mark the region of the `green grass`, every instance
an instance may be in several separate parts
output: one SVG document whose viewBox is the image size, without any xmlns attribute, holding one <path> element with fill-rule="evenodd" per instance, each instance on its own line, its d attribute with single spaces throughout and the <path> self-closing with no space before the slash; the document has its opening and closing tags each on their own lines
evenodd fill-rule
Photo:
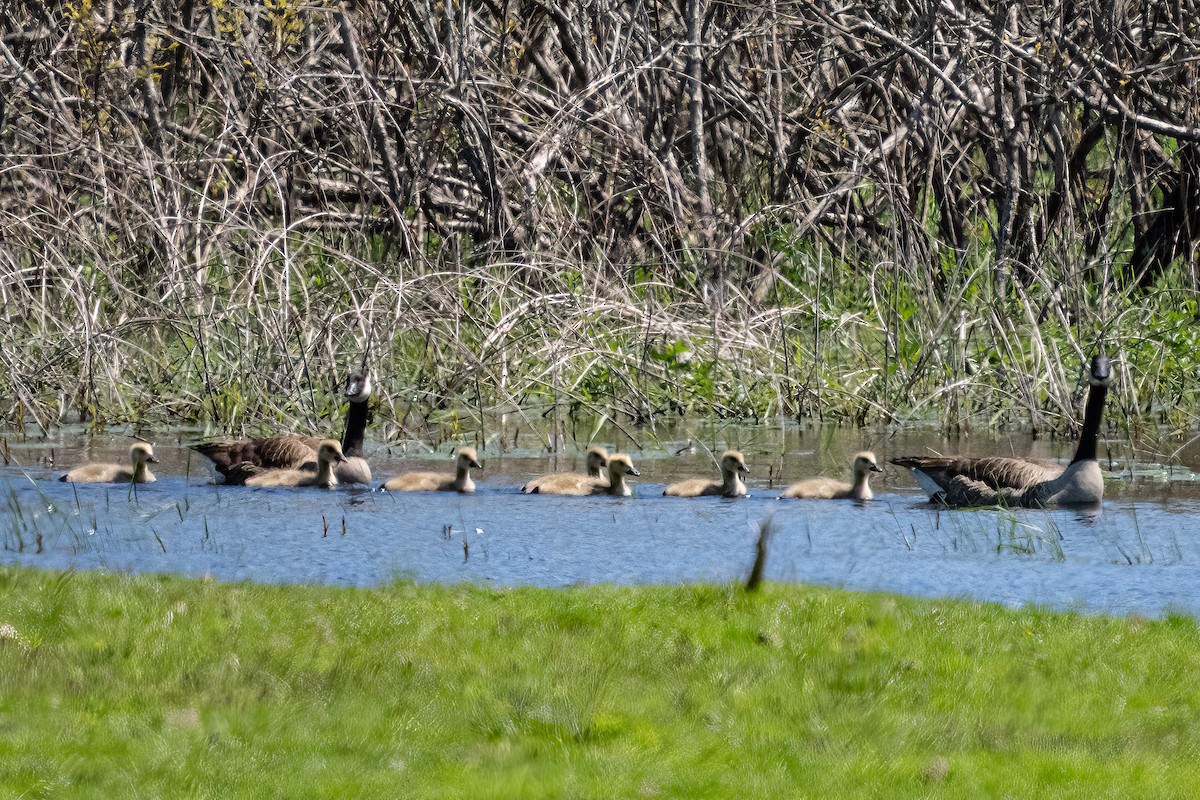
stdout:
<svg viewBox="0 0 1200 800">
<path fill-rule="evenodd" d="M 1200 661 L 1196 622 L 1189 618 L 1119 619 L 955 601 L 908 599 L 791 585 L 769 585 L 753 596 L 729 586 L 597 587 L 557 590 L 395 585 L 377 589 L 260 586 L 163 577 L 47 572 L 0 568 L 0 795 L 23 797 L 515 797 L 917 797 L 1168 797 L 1185 795 L 1200 779 Z"/>
</svg>

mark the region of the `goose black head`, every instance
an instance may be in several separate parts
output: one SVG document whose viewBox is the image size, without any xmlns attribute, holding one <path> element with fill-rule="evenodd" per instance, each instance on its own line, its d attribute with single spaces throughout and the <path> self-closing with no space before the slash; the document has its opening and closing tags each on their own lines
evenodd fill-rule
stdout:
<svg viewBox="0 0 1200 800">
<path fill-rule="evenodd" d="M 1089 379 L 1089 385 L 1106 387 L 1111 383 L 1112 377 L 1109 360 L 1106 356 L 1101 354 L 1093 357 L 1090 370 Z"/>
<path fill-rule="evenodd" d="M 372 389 L 369 366 L 363 366 L 348 377 L 345 389 L 345 396 L 352 402 L 365 402 L 370 396 Z"/>
</svg>

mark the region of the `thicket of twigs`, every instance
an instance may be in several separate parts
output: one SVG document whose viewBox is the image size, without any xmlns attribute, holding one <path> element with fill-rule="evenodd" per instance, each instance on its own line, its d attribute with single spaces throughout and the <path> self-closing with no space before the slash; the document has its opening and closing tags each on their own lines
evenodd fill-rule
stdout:
<svg viewBox="0 0 1200 800">
<path fill-rule="evenodd" d="M 1200 106 L 1198 2 L 907 2 L 588 0 L 490 2 L 259 0 L 13 0 L 0 6 L 0 419 L 48 424 L 59 418 L 200 420 L 235 428 L 266 419 L 310 426 L 330 412 L 331 387 L 369 344 L 382 383 L 385 415 L 401 421 L 551 402 L 642 417 L 683 407 L 723 414 L 821 415 L 858 421 L 1007 412 L 1042 428 L 1070 424 L 1086 356 L 1102 347 L 1118 359 L 1118 401 L 1128 416 L 1194 426 L 1197 395 Z"/>
</svg>

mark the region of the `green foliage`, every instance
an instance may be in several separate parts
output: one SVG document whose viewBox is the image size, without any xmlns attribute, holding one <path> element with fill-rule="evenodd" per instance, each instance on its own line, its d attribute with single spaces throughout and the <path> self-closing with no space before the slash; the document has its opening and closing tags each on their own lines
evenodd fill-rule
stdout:
<svg viewBox="0 0 1200 800">
<path fill-rule="evenodd" d="M 752 596 L 725 585 L 554 590 L 396 585 L 372 590 L 238 585 L 172 578 L 43 572 L 0 568 L 0 695 L 6 736 L 0 738 L 0 791 L 18 796 L 106 797 L 124 795 L 261 796 L 264 785 L 280 796 L 393 796 L 400 785 L 410 797 L 613 796 L 934 796 L 1177 797 L 1199 777 L 1191 743 L 1200 735 L 1196 620 L 1184 616 L 1125 620 L 953 601 L 916 600 L 769 583 Z"/>
</svg>

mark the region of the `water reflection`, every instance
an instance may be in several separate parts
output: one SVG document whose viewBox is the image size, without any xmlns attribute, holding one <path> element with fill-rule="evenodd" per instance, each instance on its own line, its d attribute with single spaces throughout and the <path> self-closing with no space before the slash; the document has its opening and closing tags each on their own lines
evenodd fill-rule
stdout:
<svg viewBox="0 0 1200 800">
<path fill-rule="evenodd" d="M 1179 461 L 1154 472 L 1152 453 L 1109 442 L 1110 463 L 1119 470 L 1102 507 L 1085 509 L 947 511 L 928 505 L 906 471 L 888 467 L 872 481 L 877 498 L 868 502 L 774 499 L 790 481 L 819 474 L 847 478 L 852 453 L 870 447 L 881 457 L 924 452 L 1005 453 L 1068 460 L 1074 442 L 978 437 L 955 441 L 924 431 L 859 432 L 827 428 L 724 425 L 629 432 L 602 426 L 597 442 L 630 452 L 642 474 L 634 498 L 523 496 L 517 488 L 532 476 L 553 470 L 582 470 L 583 438 L 558 455 L 538 451 L 543 437 L 496 432 L 485 446 L 486 461 L 476 495 L 379 493 L 360 486 L 335 490 L 249 489 L 210 485 L 202 461 L 172 441 L 195 439 L 188 432 L 156 436 L 160 481 L 140 487 L 70 485 L 51 480 L 70 464 L 128 454 L 128 438 L 60 438 L 50 441 L 9 441 L 13 463 L 0 469 L 0 560 L 22 564 L 162 571 L 260 581 L 368 585 L 403 577 L 429 581 L 555 586 L 584 582 L 649 583 L 741 580 L 749 569 L 760 524 L 774 526 L 766 577 L 931 596 L 975 597 L 1019 606 L 1029 602 L 1104 612 L 1155 615 L 1171 609 L 1200 614 L 1200 542 L 1194 532 L 1200 519 L 1199 451 L 1183 447 Z M 661 497 L 664 485 L 687 475 L 717 474 L 711 454 L 731 446 L 744 451 L 750 464 L 749 499 Z M 447 469 L 454 442 L 432 452 L 402 444 L 374 444 L 367 454 L 381 480 L 404 469 Z M 1173 475 L 1167 482 L 1126 468 L 1139 463 L 1141 473 Z"/>
</svg>

